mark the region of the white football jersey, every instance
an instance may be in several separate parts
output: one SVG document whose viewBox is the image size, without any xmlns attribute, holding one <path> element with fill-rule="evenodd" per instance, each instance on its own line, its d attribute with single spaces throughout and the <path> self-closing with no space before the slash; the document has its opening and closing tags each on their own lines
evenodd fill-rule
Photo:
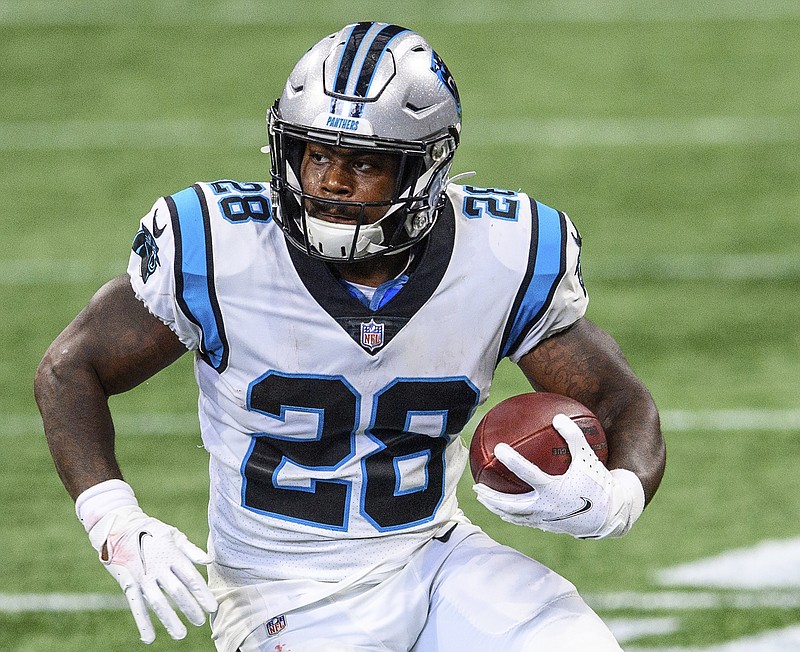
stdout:
<svg viewBox="0 0 800 652">
<path fill-rule="evenodd" d="M 406 559 L 448 521 L 461 518 L 455 491 L 468 457 L 459 433 L 488 394 L 496 365 L 504 356 L 516 361 L 541 340 L 573 323 L 585 313 L 587 299 L 579 272 L 580 237 L 567 216 L 517 192 L 450 185 L 448 203 L 414 262 L 408 283 L 385 305 L 374 312 L 350 294 L 325 264 L 288 245 L 271 215 L 269 189 L 264 183 L 204 182 L 159 200 L 141 222 L 128 269 L 136 296 L 194 352 L 201 434 L 210 456 L 210 544 L 216 563 L 234 583 L 306 578 L 336 582 L 386 558 Z"/>
</svg>

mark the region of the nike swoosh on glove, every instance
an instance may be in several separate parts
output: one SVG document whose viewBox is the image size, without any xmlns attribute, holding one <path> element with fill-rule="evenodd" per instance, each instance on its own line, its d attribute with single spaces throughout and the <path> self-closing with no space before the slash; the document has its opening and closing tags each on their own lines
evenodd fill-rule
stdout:
<svg viewBox="0 0 800 652">
<path fill-rule="evenodd" d="M 513 524 L 533 527 L 549 532 L 568 534 L 578 539 L 593 538 L 618 537 L 627 533 L 643 511 L 645 498 L 641 482 L 635 474 L 625 469 L 608 470 L 599 460 L 587 442 L 580 428 L 564 414 L 554 416 L 553 425 L 567 442 L 572 460 L 566 473 L 562 475 L 549 475 L 506 444 L 498 444 L 493 451 L 497 459 L 534 490 L 522 494 L 509 494 L 498 492 L 483 484 L 473 485 L 479 502 L 502 519 Z"/>
<path fill-rule="evenodd" d="M 142 641 L 149 644 L 155 640 L 155 631 L 148 612 L 148 606 L 153 610 L 173 639 L 183 639 L 188 632 L 167 598 L 168 597 L 193 625 L 199 626 L 205 622 L 206 614 L 215 612 L 218 605 L 204 578 L 194 565 L 211 563 L 211 556 L 190 542 L 186 536 L 176 528 L 146 515 L 136 503 L 129 486 L 125 485 L 130 494 L 128 499 L 121 493 L 127 490 L 117 486 L 105 494 L 94 497 L 114 506 L 96 521 L 91 517 L 81 519 L 87 527 L 91 544 L 98 551 L 101 561 L 123 590 L 136 623 Z M 90 502 L 79 500 L 79 515 L 97 513 Z M 109 501 L 109 496 L 115 494 L 117 498 Z M 123 485 L 122 481 L 109 481 Z"/>
</svg>

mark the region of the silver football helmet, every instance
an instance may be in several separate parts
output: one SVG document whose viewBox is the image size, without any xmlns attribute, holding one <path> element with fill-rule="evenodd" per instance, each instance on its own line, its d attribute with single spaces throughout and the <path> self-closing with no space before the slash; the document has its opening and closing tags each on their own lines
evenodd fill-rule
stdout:
<svg viewBox="0 0 800 652">
<path fill-rule="evenodd" d="M 396 25 L 371 22 L 351 24 L 318 42 L 302 57 L 290 75 L 281 97 L 274 104 L 267 117 L 271 162 L 271 185 L 274 220 L 282 227 L 289 241 L 310 255 L 330 261 L 354 261 L 405 250 L 428 235 L 446 201 L 444 192 L 452 159 L 458 144 L 461 125 L 461 108 L 456 84 L 441 58 L 419 34 Z M 313 197 L 303 191 L 299 168 L 308 142 L 394 154 L 401 162 L 393 196 L 381 202 L 356 202 Z M 361 215 L 353 224 L 331 223 L 307 214 L 308 199 L 316 205 L 345 204 L 349 213 Z M 385 207 L 385 213 L 376 223 L 368 224 L 365 218 L 366 207 Z"/>
</svg>

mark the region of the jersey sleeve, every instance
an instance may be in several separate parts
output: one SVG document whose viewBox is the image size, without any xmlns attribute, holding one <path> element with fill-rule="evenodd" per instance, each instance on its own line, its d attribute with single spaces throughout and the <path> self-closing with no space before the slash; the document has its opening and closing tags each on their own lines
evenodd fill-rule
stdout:
<svg viewBox="0 0 800 652">
<path fill-rule="evenodd" d="M 583 283 L 580 266 L 581 238 L 576 227 L 567 215 L 534 201 L 539 221 L 540 241 L 536 265 L 531 277 L 530 286 L 543 283 L 550 284 L 549 298 L 532 317 L 525 309 L 526 302 L 524 293 L 514 315 L 516 335 L 505 354 L 512 362 L 516 362 L 543 340 L 573 324 L 585 314 L 588 303 L 588 295 Z M 547 241 L 545 230 L 553 234 Z M 553 227 L 545 228 L 546 223 Z"/>
<path fill-rule="evenodd" d="M 176 284 L 176 235 L 172 218 L 166 199 L 161 197 L 142 219 L 138 231 L 134 237 L 128 268 L 128 272 L 134 293 L 150 312 L 173 330 L 186 347 L 191 350 L 199 349 L 201 338 L 200 328 L 181 310 L 177 299 Z"/>
</svg>

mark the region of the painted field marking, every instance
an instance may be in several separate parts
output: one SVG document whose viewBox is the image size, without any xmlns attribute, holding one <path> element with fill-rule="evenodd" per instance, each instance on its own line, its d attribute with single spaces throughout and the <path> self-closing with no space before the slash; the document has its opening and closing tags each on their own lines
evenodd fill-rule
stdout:
<svg viewBox="0 0 800 652">
<path fill-rule="evenodd" d="M 755 609 L 764 608 L 793 611 L 800 608 L 800 591 L 689 591 L 667 590 L 647 592 L 613 592 L 583 595 L 585 599 L 595 610 L 607 612 L 625 610 L 632 610 L 650 612 L 664 612 L 733 609 Z"/>
<path fill-rule="evenodd" d="M 580 118 L 491 120 L 476 116 L 472 118 L 468 144 L 476 147 L 494 145 L 572 147 L 689 146 L 744 146 L 800 142 L 800 130 L 795 119 L 761 116 L 721 116 L 688 116 L 635 118 Z M 14 121 L 0 122 L 0 152 L 76 151 L 113 148 L 172 149 L 179 147 L 258 147 L 267 141 L 263 121 L 255 118 L 247 120 L 212 122 L 195 119 L 108 120 Z"/>
<path fill-rule="evenodd" d="M 706 22 L 754 22 L 792 20 L 800 17 L 800 11 L 796 3 L 788 0 L 765 0 L 755 3 L 738 0 L 699 3 L 683 0 L 667 3 L 645 3 L 626 1 L 587 3 L 578 1 L 523 3 L 513 3 L 513 10 L 504 3 L 485 3 L 474 0 L 461 0 L 457 3 L 443 1 L 434 17 L 431 13 L 429 19 L 444 24 L 483 24 L 513 20 L 525 22 L 566 24 L 659 23 L 700 24 Z M 190 7 L 184 3 L 163 4 L 152 2 L 137 3 L 138 10 L 124 6 L 68 0 L 57 2 L 50 0 L 19 0 L 0 4 L 0 25 L 13 26 L 136 25 L 266 24 L 272 27 L 292 25 L 307 26 L 309 10 L 313 10 L 317 20 L 340 21 L 340 9 L 334 5 L 296 1 L 292 11 L 276 11 L 276 3 L 247 0 L 231 0 Z M 428 14 L 416 11 L 418 21 L 427 19 Z"/>
<path fill-rule="evenodd" d="M 725 643 L 701 648 L 693 647 L 632 647 L 626 646 L 626 652 L 797 652 L 800 648 L 800 626 L 791 626 L 783 629 L 771 631 Z"/>
<path fill-rule="evenodd" d="M 171 433 L 190 433 L 197 432 L 199 437 L 199 425 L 197 413 L 173 414 L 166 413 L 152 414 L 141 413 L 132 415 L 114 415 L 115 425 L 117 436 L 162 434 L 167 435 Z M 40 417 L 32 415 L 7 415 L 0 417 L 0 436 L 43 435 L 43 429 Z"/>
<path fill-rule="evenodd" d="M 665 280 L 688 281 L 716 280 L 725 281 L 796 279 L 800 277 L 800 252 L 768 252 L 764 253 L 723 254 L 685 254 L 659 255 L 639 259 L 627 257 L 604 263 L 600 261 L 591 261 L 591 280 Z"/>
<path fill-rule="evenodd" d="M 740 573 L 745 566 L 752 566 L 754 570 L 739 583 L 748 590 L 718 591 L 691 591 L 617 592 L 584 595 L 586 601 L 596 610 L 602 612 L 629 610 L 644 612 L 680 612 L 717 609 L 747 609 L 766 608 L 796 611 L 800 605 L 800 577 L 789 581 L 775 582 L 777 575 L 796 564 L 800 543 L 798 538 L 780 541 L 765 541 L 751 548 L 731 551 L 713 557 L 655 572 L 659 583 L 707 587 L 739 588 L 725 579 Z M 0 613 L 70 612 L 128 610 L 127 602 L 121 594 L 100 594 L 31 593 L 27 594 L 0 594 Z M 639 648 L 626 645 L 626 652 L 788 652 L 800 649 L 800 624 L 702 648 L 673 646 Z M 671 615 L 663 617 L 603 618 L 622 645 L 646 636 L 668 635 L 681 629 L 680 616 Z M 796 590 L 784 590 L 788 585 Z"/>
<path fill-rule="evenodd" d="M 784 540 L 767 540 L 751 547 L 727 551 L 716 556 L 683 564 L 656 572 L 658 583 L 664 586 L 688 586 L 704 588 L 737 589 L 769 589 L 769 597 L 775 597 L 774 589 L 800 589 L 800 538 Z"/>
<path fill-rule="evenodd" d="M 611 147 L 688 145 L 707 146 L 724 145 L 728 146 L 795 142 L 800 139 L 800 132 L 795 121 L 763 116 L 720 116 L 699 117 L 601 118 L 568 118 L 546 119 L 520 118 L 505 120 L 486 120 L 477 115 L 472 120 L 467 143 L 519 145 L 530 147 L 541 145 L 560 147 L 606 146 Z"/>
<path fill-rule="evenodd" d="M 89 283 L 93 283 L 99 286 L 106 281 L 124 272 L 127 265 L 127 260 L 121 259 L 117 265 L 99 265 L 96 261 L 73 259 L 15 259 L 0 260 L 0 286 L 33 286 L 46 284 L 67 285 Z"/>
<path fill-rule="evenodd" d="M 656 256 L 640 259 L 628 259 L 606 264 L 593 261 L 591 276 L 595 281 L 644 280 L 696 281 L 800 280 L 800 253 L 787 251 L 779 253 L 745 254 L 708 254 Z M 92 283 L 98 286 L 107 280 L 124 272 L 128 260 L 121 259 L 117 264 L 99 264 L 95 261 L 74 259 L 0 259 L 0 286 L 14 287 L 47 284 L 62 285 Z"/>
<path fill-rule="evenodd" d="M 673 633 L 679 630 L 680 626 L 680 619 L 673 617 L 663 617 L 659 618 L 605 618 L 604 622 L 609 627 L 620 644 L 646 636 L 664 635 Z"/>
<path fill-rule="evenodd" d="M 687 591 L 654 591 L 650 592 L 616 592 L 585 594 L 584 598 L 595 610 L 607 612 L 626 610 L 649 612 L 672 612 L 725 609 L 750 609 L 767 608 L 781 610 L 796 610 L 800 605 L 800 592 L 746 591 L 705 592 Z M 8 613 L 62 611 L 88 611 L 128 609 L 124 595 L 83 593 L 26 593 L 22 594 L 0 593 L 0 612 Z"/>
<path fill-rule="evenodd" d="M 111 120 L 101 119 L 85 120 L 0 122 L 0 152 L 71 151 L 127 147 L 147 149 L 169 149 L 183 147 L 243 146 L 259 147 L 259 138 L 266 144 L 267 136 L 263 121 L 255 118 L 251 120 L 209 122 L 192 119 Z"/>
<path fill-rule="evenodd" d="M 57 593 L 31 593 L 27 594 L 0 594 L 0 613 L 25 613 L 48 612 L 62 613 L 67 612 L 102 611 L 114 611 L 128 609 L 128 604 L 123 594 L 79 594 Z"/>
<path fill-rule="evenodd" d="M 800 604 L 800 538 L 779 540 L 767 540 L 750 547 L 732 550 L 710 557 L 656 571 L 655 576 L 658 584 L 665 586 L 685 586 L 703 589 L 731 589 L 723 592 L 667 592 L 648 594 L 608 594 L 590 602 L 595 608 L 618 609 L 622 608 L 654 610 L 668 606 L 670 611 L 702 608 L 709 609 L 747 609 L 764 608 L 798 610 Z M 675 647 L 640 648 L 626 647 L 629 652 L 788 652 L 800 649 L 800 624 L 765 632 L 733 641 L 701 648 Z M 644 623 L 641 634 L 635 630 L 636 618 L 630 623 L 625 623 L 618 637 L 621 643 L 651 634 Z M 673 622 L 673 631 L 680 630 L 680 622 Z M 613 628 L 614 620 L 607 622 Z"/>
<path fill-rule="evenodd" d="M 773 409 L 739 408 L 738 409 L 706 410 L 664 410 L 662 414 L 662 425 L 665 430 L 676 432 L 697 431 L 697 430 L 722 432 L 727 431 L 791 431 L 800 430 L 800 409 Z"/>
<path fill-rule="evenodd" d="M 714 432 L 743 432 L 760 431 L 783 432 L 800 430 L 800 409 L 743 409 L 719 410 L 661 410 L 661 421 L 665 432 L 709 431 Z M 187 433 L 199 433 L 198 417 L 195 413 L 175 414 L 165 413 L 141 414 L 115 414 L 114 418 L 119 436 L 130 436 L 154 434 Z M 6 414 L 0 416 L 0 436 L 42 435 L 43 431 L 40 418 L 36 415 Z M 469 423 L 464 432 L 471 432 Z M 478 414 L 473 418 L 477 426 Z"/>
<path fill-rule="evenodd" d="M 606 612 L 620 611 L 665 612 L 700 611 L 712 609 L 773 609 L 792 611 L 800 607 L 800 591 L 789 592 L 757 591 L 662 591 L 644 592 L 628 591 L 586 594 L 584 598 L 595 610 Z M 123 595 L 90 593 L 0 593 L 0 613 L 17 613 L 43 611 L 95 611 L 127 609 L 128 605 Z M 653 620 L 663 623 L 662 618 Z"/>
</svg>

